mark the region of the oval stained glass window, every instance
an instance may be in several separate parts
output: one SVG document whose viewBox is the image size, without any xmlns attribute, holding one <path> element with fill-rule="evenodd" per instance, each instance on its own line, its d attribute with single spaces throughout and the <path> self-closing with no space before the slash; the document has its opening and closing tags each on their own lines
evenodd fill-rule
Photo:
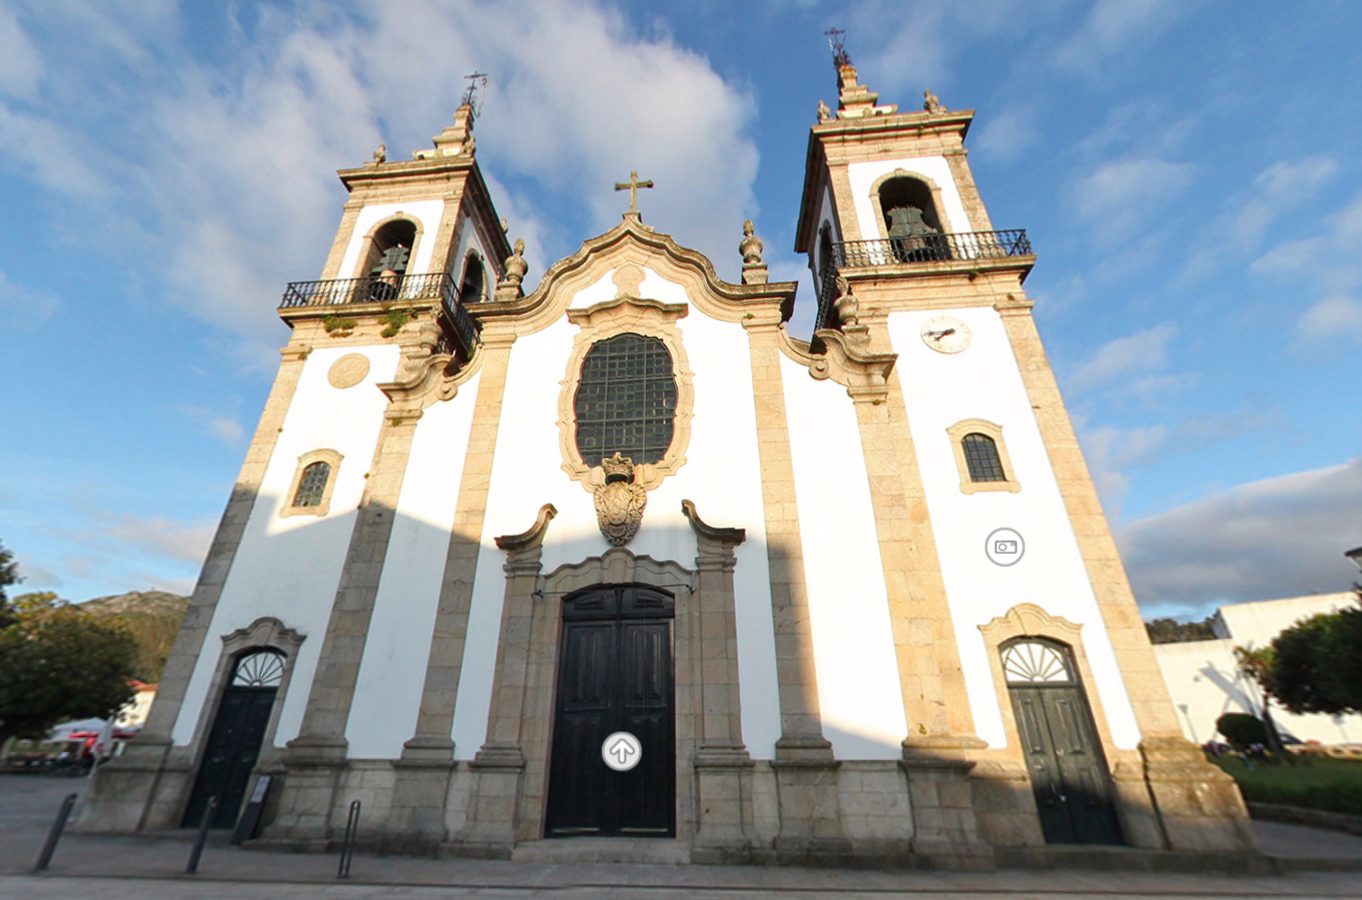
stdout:
<svg viewBox="0 0 1362 900">
<path fill-rule="evenodd" d="M 677 389 L 671 354 L 660 339 L 631 333 L 624 333 L 595 343 L 585 356 L 574 400 L 576 446 L 583 462 L 591 467 L 618 453 L 632 460 L 635 465 L 661 462 L 673 441 L 677 399 Z"/>
</svg>

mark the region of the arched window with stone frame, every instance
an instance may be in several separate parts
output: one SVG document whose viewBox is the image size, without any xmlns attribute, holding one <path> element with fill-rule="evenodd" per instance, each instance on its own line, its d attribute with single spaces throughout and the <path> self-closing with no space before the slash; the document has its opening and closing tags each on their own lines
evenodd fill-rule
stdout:
<svg viewBox="0 0 1362 900">
<path fill-rule="evenodd" d="M 404 217 L 393 217 L 378 224 L 366 237 L 359 272 L 362 295 L 357 300 L 384 302 L 397 298 L 403 280 L 410 269 L 421 230 L 417 222 Z"/>
<path fill-rule="evenodd" d="M 893 261 L 912 262 L 950 259 L 952 255 L 948 239 L 943 236 L 953 231 L 944 213 L 940 188 L 924 176 L 899 169 L 877 180 L 871 188 L 871 197 L 879 232 L 889 243 Z"/>
<path fill-rule="evenodd" d="M 1004 442 L 1002 426 L 983 419 L 973 418 L 960 421 L 947 429 L 960 475 L 960 485 L 962 492 L 969 494 L 992 491 L 1020 492 L 1021 486 L 1016 476 Z"/>
<path fill-rule="evenodd" d="M 280 512 L 280 516 L 311 515 L 321 517 L 327 515 L 339 467 L 343 457 L 339 452 L 329 449 L 316 449 L 300 456 L 286 500 Z"/>
<path fill-rule="evenodd" d="M 469 250 L 465 257 L 463 272 L 460 280 L 459 297 L 459 303 L 464 306 L 482 302 L 488 298 L 487 276 L 486 267 L 479 253 L 475 250 Z"/>
</svg>

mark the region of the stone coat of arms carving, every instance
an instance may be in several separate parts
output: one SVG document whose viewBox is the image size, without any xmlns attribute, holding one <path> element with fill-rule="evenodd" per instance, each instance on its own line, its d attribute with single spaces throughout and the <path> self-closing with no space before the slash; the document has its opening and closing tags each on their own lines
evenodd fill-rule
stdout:
<svg viewBox="0 0 1362 900">
<path fill-rule="evenodd" d="M 635 536 L 640 526 L 647 499 L 646 489 L 641 485 L 633 483 L 633 464 L 631 459 L 616 452 L 612 458 L 602 459 L 602 467 L 605 473 L 605 483 L 595 489 L 594 496 L 599 528 L 608 541 L 615 546 L 624 546 Z"/>
</svg>

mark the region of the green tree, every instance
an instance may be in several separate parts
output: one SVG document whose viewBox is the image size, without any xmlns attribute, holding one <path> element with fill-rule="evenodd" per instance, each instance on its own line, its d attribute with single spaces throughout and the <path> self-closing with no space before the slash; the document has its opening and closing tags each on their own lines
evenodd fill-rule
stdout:
<svg viewBox="0 0 1362 900">
<path fill-rule="evenodd" d="M 21 582 L 23 578 L 18 574 L 18 564 L 11 551 L 4 547 L 3 541 L 0 541 L 0 629 L 12 623 L 14 616 L 6 595 L 5 588 Z"/>
<path fill-rule="evenodd" d="M 1233 650 L 1239 669 L 1248 679 L 1257 684 L 1261 692 L 1262 721 L 1266 727 L 1268 749 L 1275 754 L 1283 754 L 1284 750 L 1275 722 L 1271 714 L 1271 702 L 1275 695 L 1271 687 L 1271 674 L 1274 661 L 1274 653 L 1271 647 L 1250 649 L 1236 646 Z"/>
<path fill-rule="evenodd" d="M 0 745 L 11 736 L 42 737 L 54 724 L 69 719 L 111 715 L 134 697 L 128 680 L 134 673 L 138 653 L 135 641 L 123 628 L 94 618 L 49 592 L 17 596 L 12 603 L 13 622 L 0 629 Z"/>
<path fill-rule="evenodd" d="M 1292 712 L 1333 714 L 1362 712 L 1362 607 L 1312 616 L 1283 631 L 1272 641 L 1273 661 L 1268 677 L 1273 694 Z"/>
<path fill-rule="evenodd" d="M 1173 618 L 1160 618 L 1144 622 L 1152 644 L 1159 644 L 1211 640 L 1215 639 L 1213 624 L 1216 619 L 1213 615 L 1199 621 L 1181 622 Z"/>
</svg>

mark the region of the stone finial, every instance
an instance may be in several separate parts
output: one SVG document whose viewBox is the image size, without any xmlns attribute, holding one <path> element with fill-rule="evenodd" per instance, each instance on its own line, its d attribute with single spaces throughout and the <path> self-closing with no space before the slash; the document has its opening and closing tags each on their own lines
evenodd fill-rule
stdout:
<svg viewBox="0 0 1362 900">
<path fill-rule="evenodd" d="M 858 82 L 857 69 L 849 63 L 839 66 L 839 104 L 837 116 L 842 119 L 891 114 L 897 111 L 897 105 L 877 105 L 878 94 L 870 91 Z"/>
<path fill-rule="evenodd" d="M 529 266 L 523 257 L 525 246 L 523 239 L 518 238 L 515 242 L 513 248 L 513 254 L 505 259 L 504 263 L 505 275 L 498 283 L 496 289 L 496 297 L 497 301 L 517 299 L 522 293 L 521 284 Z"/>
<path fill-rule="evenodd" d="M 827 121 L 832 118 L 832 112 L 826 103 L 820 99 L 818 103 L 818 119 L 819 123 Z"/>
<path fill-rule="evenodd" d="M 379 164 L 386 162 L 387 154 L 386 143 L 382 143 L 374 150 L 372 155 L 374 163 Z"/>
<path fill-rule="evenodd" d="M 924 98 L 923 109 L 929 112 L 936 113 L 946 112 L 946 107 L 940 103 L 938 96 L 928 89 L 924 90 Z"/>
<path fill-rule="evenodd" d="M 760 263 L 764 245 L 761 239 L 754 235 L 754 224 L 751 219 L 744 221 L 743 230 L 745 236 L 739 247 L 744 263 Z"/>
<path fill-rule="evenodd" d="M 843 326 L 854 326 L 858 324 L 859 301 L 852 293 L 848 280 L 839 274 L 836 278 L 836 286 L 839 294 L 834 303 Z"/>
<path fill-rule="evenodd" d="M 756 236 L 753 222 L 749 219 L 744 222 L 743 229 L 745 237 L 740 243 L 739 249 L 743 259 L 743 284 L 755 284 L 766 283 L 769 277 L 768 269 L 761 256 L 764 245 L 761 239 Z"/>
<path fill-rule="evenodd" d="M 455 112 L 453 125 L 445 128 L 441 134 L 433 138 L 435 151 L 415 151 L 416 158 L 423 159 L 433 156 L 457 156 L 462 155 L 473 156 L 475 141 L 472 135 L 473 109 L 468 103 L 463 103 Z"/>
</svg>

